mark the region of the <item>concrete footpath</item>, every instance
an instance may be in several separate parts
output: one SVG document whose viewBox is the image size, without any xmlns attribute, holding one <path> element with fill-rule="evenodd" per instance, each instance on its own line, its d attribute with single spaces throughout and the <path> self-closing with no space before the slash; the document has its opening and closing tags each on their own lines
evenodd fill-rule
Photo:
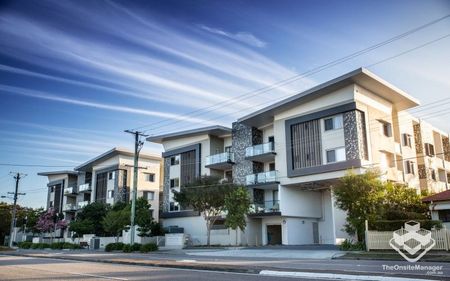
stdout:
<svg viewBox="0 0 450 281">
<path fill-rule="evenodd" d="M 434 272 L 419 270 L 384 270 L 385 266 L 407 265 L 410 263 L 399 261 L 357 261 L 332 259 L 332 252 L 317 253 L 313 254 L 307 250 L 267 249 L 237 249 L 194 249 L 171 251 L 159 251 L 146 254 L 114 252 L 108 253 L 101 251 L 73 250 L 21 250 L 2 252 L 0 254 L 8 255 L 92 262 L 173 268 L 228 272 L 297 277 L 316 275 L 323 278 L 341 276 L 346 280 L 393 280 L 394 276 L 398 280 L 450 280 L 450 268 L 448 263 L 417 263 L 421 265 L 442 267 Z"/>
</svg>

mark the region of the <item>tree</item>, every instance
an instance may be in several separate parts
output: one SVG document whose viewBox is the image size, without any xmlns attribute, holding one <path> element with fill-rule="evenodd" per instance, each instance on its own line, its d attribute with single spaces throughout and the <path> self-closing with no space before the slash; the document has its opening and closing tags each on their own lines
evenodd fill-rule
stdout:
<svg viewBox="0 0 450 281">
<path fill-rule="evenodd" d="M 222 179 L 218 177 L 208 176 L 204 176 L 198 178 L 188 185 L 181 188 L 181 192 L 174 192 L 174 199 L 184 208 L 191 208 L 201 213 L 206 222 L 207 234 L 207 245 L 210 246 L 210 235 L 212 227 L 216 221 L 226 210 L 225 199 L 228 195 L 235 187 L 232 183 L 222 182 Z"/>
<path fill-rule="evenodd" d="M 364 232 L 364 220 L 373 221 L 380 219 L 382 196 L 383 198 L 383 184 L 380 178 L 379 172 L 375 170 L 370 170 L 363 174 L 358 175 L 350 171 L 341 179 L 338 185 L 334 188 L 333 192 L 336 199 L 336 205 L 341 209 L 347 212 L 347 223 L 345 226 L 345 231 L 351 235 L 356 234 L 359 241 L 362 241 Z"/>
<path fill-rule="evenodd" d="M 227 211 L 225 222 L 225 226 L 234 230 L 238 228 L 242 231 L 244 231 L 247 224 L 246 217 L 248 213 L 250 208 L 251 202 L 248 192 L 244 187 L 237 187 L 227 194 L 225 198 L 225 208 Z M 237 243 L 237 230 L 236 232 L 236 245 Z"/>
<path fill-rule="evenodd" d="M 77 215 L 75 220 L 70 224 L 69 229 L 72 231 L 76 232 L 78 236 L 85 234 L 94 234 L 98 236 L 102 236 L 106 234 L 105 230 L 101 222 L 106 215 L 110 208 L 107 204 L 99 202 L 93 202 L 93 203 L 86 205 Z"/>
<path fill-rule="evenodd" d="M 54 231 L 58 230 L 59 229 L 65 229 L 67 226 L 67 221 L 63 219 L 63 218 L 62 214 L 57 214 L 53 208 L 51 208 L 46 211 L 42 213 L 39 217 L 37 222 L 35 228 L 42 233 L 51 233 L 52 239 L 54 236 Z"/>
<path fill-rule="evenodd" d="M 150 210 L 151 204 L 145 198 L 141 197 L 136 200 L 136 214 L 135 221 L 137 226 L 138 226 L 137 230 L 139 231 L 138 235 L 142 237 L 151 236 L 153 236 L 151 232 L 154 222 L 153 218 L 151 215 Z"/>
<path fill-rule="evenodd" d="M 363 174 L 357 175 L 351 172 L 347 173 L 340 181 L 333 191 L 337 206 L 341 209 L 347 212 L 347 223 L 345 227 L 346 232 L 350 234 L 356 234 L 360 242 L 364 237 L 364 224 L 366 219 L 370 224 L 376 221 L 393 220 L 425 219 L 429 218 L 427 205 L 421 201 L 421 195 L 417 193 L 417 190 L 404 185 L 381 181 L 379 172 L 375 170 L 370 170 Z"/>
<path fill-rule="evenodd" d="M 115 236 L 117 242 L 123 230 L 128 230 L 130 223 L 130 210 L 127 205 L 124 208 L 116 210 L 113 209 L 108 211 L 108 212 L 101 222 L 105 231 Z"/>
<path fill-rule="evenodd" d="M 43 208 L 36 209 L 24 207 L 17 205 L 16 222 L 16 227 L 21 227 L 25 228 L 26 223 L 26 230 L 35 233 L 40 231 L 34 228 L 40 215 L 43 211 Z M 12 215 L 13 204 L 8 204 L 4 202 L 0 202 L 0 217 L 2 218 L 0 221 L 0 244 L 3 244 L 5 235 L 10 235 L 10 230 Z"/>
</svg>

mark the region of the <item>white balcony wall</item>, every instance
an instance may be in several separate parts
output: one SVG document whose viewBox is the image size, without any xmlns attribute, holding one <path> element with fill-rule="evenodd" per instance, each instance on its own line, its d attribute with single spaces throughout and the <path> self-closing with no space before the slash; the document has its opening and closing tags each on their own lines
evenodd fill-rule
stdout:
<svg viewBox="0 0 450 281">
<path fill-rule="evenodd" d="M 280 209 L 283 216 L 297 216 L 315 218 L 322 218 L 322 203 L 321 192 L 309 191 L 304 191 L 291 187 L 279 186 L 279 191 Z"/>
</svg>

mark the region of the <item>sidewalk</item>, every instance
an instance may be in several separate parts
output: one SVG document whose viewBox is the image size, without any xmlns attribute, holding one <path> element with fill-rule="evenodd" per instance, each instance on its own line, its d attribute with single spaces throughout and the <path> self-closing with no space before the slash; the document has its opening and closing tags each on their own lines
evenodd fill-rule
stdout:
<svg viewBox="0 0 450 281">
<path fill-rule="evenodd" d="M 274 254 L 277 250 L 273 250 L 272 257 L 267 257 L 268 249 L 233 249 L 227 250 L 217 249 L 216 252 L 230 251 L 235 255 L 219 256 L 211 256 L 211 251 L 207 254 L 204 249 L 191 250 L 163 251 L 154 252 L 146 254 L 114 252 L 108 253 L 101 251 L 75 250 L 20 250 L 5 252 L 0 252 L 0 254 L 40 258 L 61 259 L 65 260 L 122 264 L 200 270 L 258 274 L 273 272 L 280 274 L 308 273 L 360 275 L 364 274 L 385 277 L 392 277 L 413 278 L 414 281 L 424 277 L 428 280 L 442 280 L 442 277 L 450 279 L 450 269 L 447 264 L 439 263 L 426 263 L 430 265 L 440 265 L 444 267 L 442 275 L 436 276 L 426 275 L 426 272 L 411 272 L 405 271 L 387 272 L 381 269 L 384 264 L 395 264 L 408 265 L 406 261 L 362 261 L 329 259 L 316 259 L 302 258 L 298 259 L 279 257 L 283 254 Z M 245 257 L 249 250 L 254 252 L 255 257 Z M 245 254 L 237 254 L 241 250 Z M 300 251 L 298 250 L 282 250 L 286 251 Z M 256 256 L 257 251 L 260 255 Z"/>
</svg>

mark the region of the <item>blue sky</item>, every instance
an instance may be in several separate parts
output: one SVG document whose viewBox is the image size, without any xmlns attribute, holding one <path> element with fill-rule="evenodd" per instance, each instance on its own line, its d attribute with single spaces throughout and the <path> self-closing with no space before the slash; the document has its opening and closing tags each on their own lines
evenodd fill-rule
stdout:
<svg viewBox="0 0 450 281">
<path fill-rule="evenodd" d="M 122 130 L 144 126 L 150 135 L 214 124 L 228 125 L 238 117 L 322 82 L 362 66 L 368 66 L 450 33 L 450 18 L 356 58 L 290 84 L 241 100 L 228 101 L 247 92 L 264 87 L 375 44 L 450 13 L 450 1 L 408 1 L 2 1 L 0 5 L 0 163 L 59 166 L 49 167 L 0 166 L 0 195 L 13 190 L 13 181 L 9 171 L 19 171 L 29 175 L 21 182 L 20 190 L 27 193 L 18 203 L 35 207 L 45 206 L 47 178 L 36 176 L 37 172 L 70 168 L 115 146 L 132 147 L 132 138 Z M 373 66 L 370 70 L 427 104 L 450 97 L 450 36 L 425 47 Z M 419 116 L 449 132 L 450 104 L 438 103 L 434 107 L 420 112 Z M 160 152 L 162 147 L 147 142 L 143 151 Z M 188 112 L 212 106 L 209 111 L 185 117 Z"/>
</svg>

